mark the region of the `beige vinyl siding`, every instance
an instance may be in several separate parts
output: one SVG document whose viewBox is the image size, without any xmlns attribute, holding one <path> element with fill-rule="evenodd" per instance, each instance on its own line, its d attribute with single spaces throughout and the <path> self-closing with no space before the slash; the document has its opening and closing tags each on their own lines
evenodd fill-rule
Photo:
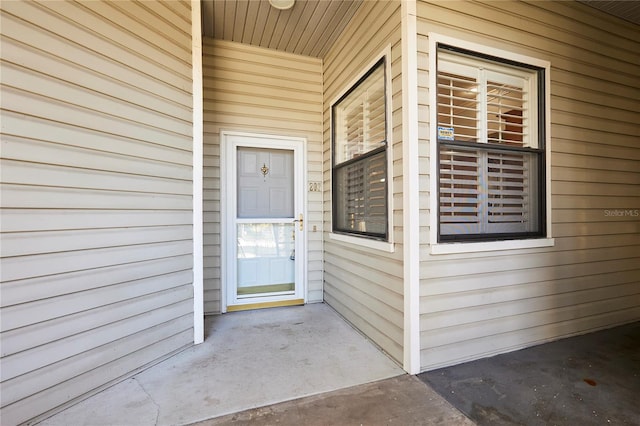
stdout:
<svg viewBox="0 0 640 426">
<path fill-rule="evenodd" d="M 237 131 L 307 138 L 307 178 L 309 182 L 322 182 L 322 62 L 318 59 L 225 41 L 203 38 L 204 135 L 204 286 L 205 314 L 221 313 L 220 292 L 221 288 L 220 191 L 220 130 Z M 308 302 L 319 302 L 323 300 L 322 285 L 322 192 L 307 192 L 307 216 L 306 221 L 308 241 Z M 312 233 L 313 225 L 318 230 Z"/>
<path fill-rule="evenodd" d="M 192 344 L 193 336 L 191 22 L 189 1 L 166 2 L 2 2 L 2 86 L 1 233 L 1 423 L 14 424 L 28 421 L 52 410 L 58 410 Z"/>
<path fill-rule="evenodd" d="M 640 64 L 637 53 L 640 49 L 640 33 L 637 26 L 607 16 L 576 2 L 418 2 L 418 13 L 421 194 L 422 241 L 421 258 L 421 369 L 427 370 L 633 321 L 640 318 L 640 113 Z M 553 248 L 512 250 L 452 255 L 430 255 L 428 219 L 430 214 L 429 161 L 429 53 L 428 35 L 429 31 L 551 61 L 551 171 L 552 233 L 556 243 Z M 611 215 L 610 211 L 628 212 L 619 217 Z"/>
<path fill-rule="evenodd" d="M 400 2 L 364 2 L 343 33 L 324 59 L 324 200 L 325 242 L 325 301 L 397 361 L 401 363 L 403 358 L 403 330 L 402 195 L 401 84 Z M 390 237 L 395 244 L 392 253 L 338 241 L 330 237 L 332 212 L 331 193 L 331 103 L 350 87 L 347 87 L 391 44 L 390 72 L 392 77 L 391 97 L 386 101 L 391 103 L 392 115 L 389 119 L 392 127 L 392 136 L 387 154 L 393 158 L 393 166 L 388 170 L 390 201 L 393 206 L 393 227 L 390 231 Z"/>
</svg>

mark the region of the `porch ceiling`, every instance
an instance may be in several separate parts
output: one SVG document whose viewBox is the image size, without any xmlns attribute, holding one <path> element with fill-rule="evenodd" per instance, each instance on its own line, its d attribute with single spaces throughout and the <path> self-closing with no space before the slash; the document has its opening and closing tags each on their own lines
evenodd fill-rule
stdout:
<svg viewBox="0 0 640 426">
<path fill-rule="evenodd" d="M 640 1 L 600 0 L 581 0 L 582 3 L 600 10 L 604 12 L 618 17 L 633 23 L 640 25 Z"/>
<path fill-rule="evenodd" d="M 268 0 L 202 0 L 203 34 L 209 37 L 248 44 L 308 56 L 322 58 L 353 16 L 363 0 L 297 0 L 290 10 L 279 10 L 271 6 Z"/>
</svg>

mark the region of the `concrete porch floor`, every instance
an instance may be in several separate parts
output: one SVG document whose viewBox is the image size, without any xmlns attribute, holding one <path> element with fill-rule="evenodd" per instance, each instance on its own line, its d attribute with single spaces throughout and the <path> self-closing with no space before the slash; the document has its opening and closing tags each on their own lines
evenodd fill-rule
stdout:
<svg viewBox="0 0 640 426">
<path fill-rule="evenodd" d="M 307 306 L 279 308 L 231 313 L 207 318 L 205 324 L 206 342 L 188 349 L 43 421 L 40 425 L 167 425 L 188 424 L 253 408 L 351 387 L 403 375 L 403 370 L 347 323 L 326 304 L 312 304 Z M 457 415 L 461 415 L 440 397 L 436 399 Z M 414 378 L 410 378 L 421 388 L 428 389 Z"/>
</svg>

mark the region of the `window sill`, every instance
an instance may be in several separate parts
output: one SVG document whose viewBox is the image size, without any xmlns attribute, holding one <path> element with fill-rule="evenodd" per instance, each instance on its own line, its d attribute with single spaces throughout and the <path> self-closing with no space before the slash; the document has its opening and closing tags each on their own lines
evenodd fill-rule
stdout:
<svg viewBox="0 0 640 426">
<path fill-rule="evenodd" d="M 538 239 L 514 240 L 483 242 L 447 243 L 431 244 L 430 251 L 431 255 L 453 254 L 494 251 L 552 247 L 556 244 L 554 238 L 540 238 Z"/>
<path fill-rule="evenodd" d="M 329 233 L 329 239 L 336 241 L 344 242 L 381 251 L 392 253 L 395 251 L 394 244 L 389 242 L 374 240 L 360 237 L 333 233 Z"/>
</svg>

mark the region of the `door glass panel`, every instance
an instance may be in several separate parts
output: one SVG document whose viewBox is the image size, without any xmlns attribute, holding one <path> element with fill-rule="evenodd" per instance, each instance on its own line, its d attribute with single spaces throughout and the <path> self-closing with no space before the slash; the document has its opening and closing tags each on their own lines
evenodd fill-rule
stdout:
<svg viewBox="0 0 640 426">
<path fill-rule="evenodd" d="M 238 298 L 247 297 L 255 297 L 261 294 L 273 295 L 275 293 L 282 294 L 293 293 L 295 289 L 295 249 L 294 245 L 295 231 L 293 223 L 238 223 L 237 228 L 237 292 Z"/>
</svg>

